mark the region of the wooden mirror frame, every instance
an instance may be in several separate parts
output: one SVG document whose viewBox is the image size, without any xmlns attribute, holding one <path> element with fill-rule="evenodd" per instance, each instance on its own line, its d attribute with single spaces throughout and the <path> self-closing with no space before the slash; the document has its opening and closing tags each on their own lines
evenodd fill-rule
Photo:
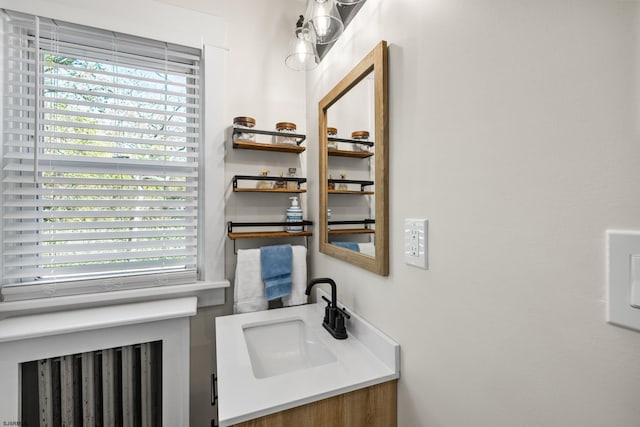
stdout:
<svg viewBox="0 0 640 427">
<path fill-rule="evenodd" d="M 389 268 L 388 239 L 388 146 L 388 101 L 387 97 L 388 87 L 387 70 L 388 66 L 387 43 L 383 40 L 332 89 L 319 103 L 319 210 L 319 251 L 323 253 L 340 259 L 380 275 L 387 276 Z M 327 210 L 328 206 L 328 155 L 327 110 L 368 75 L 374 70 L 374 117 L 375 139 L 374 143 L 375 187 L 375 257 L 361 253 L 329 243 Z"/>
</svg>

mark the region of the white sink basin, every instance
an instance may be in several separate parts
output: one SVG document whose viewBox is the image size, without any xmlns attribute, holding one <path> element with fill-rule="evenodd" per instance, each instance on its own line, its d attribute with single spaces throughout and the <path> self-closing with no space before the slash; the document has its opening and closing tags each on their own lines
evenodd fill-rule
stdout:
<svg viewBox="0 0 640 427">
<path fill-rule="evenodd" d="M 220 427 L 228 427 L 256 418 L 399 378 L 400 372 L 400 346 L 358 315 L 356 311 L 346 307 L 351 315 L 347 327 L 350 338 L 343 340 L 334 339 L 321 325 L 326 305 L 322 302 L 262 311 L 216 317 L 216 354 L 219 400 L 218 405 L 219 423 Z M 322 289 L 317 289 L 317 297 L 328 296 Z"/>
<path fill-rule="evenodd" d="M 267 323 L 262 322 L 247 324 L 242 326 L 245 341 L 247 346 L 253 372 L 255 378 L 264 378 L 331 363 L 337 360 L 335 355 L 327 349 L 325 345 L 318 340 L 302 318 L 290 318 L 277 320 Z"/>
</svg>

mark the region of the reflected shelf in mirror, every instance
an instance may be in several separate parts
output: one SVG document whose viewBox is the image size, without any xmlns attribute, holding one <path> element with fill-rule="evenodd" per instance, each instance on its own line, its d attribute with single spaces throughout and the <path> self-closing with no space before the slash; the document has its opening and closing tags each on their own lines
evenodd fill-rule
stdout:
<svg viewBox="0 0 640 427">
<path fill-rule="evenodd" d="M 365 219 L 363 220 L 340 220 L 328 221 L 328 226 L 356 225 L 363 225 L 363 228 L 335 228 L 333 227 L 328 230 L 328 234 L 333 235 L 365 234 L 375 234 L 375 228 L 370 228 L 371 225 L 375 224 L 375 219 Z"/>
<path fill-rule="evenodd" d="M 348 144 L 361 145 L 369 147 L 373 147 L 374 146 L 374 142 L 369 140 L 355 139 L 350 139 L 334 137 L 329 137 L 327 138 L 328 142 L 340 142 Z"/>
<path fill-rule="evenodd" d="M 373 191 L 365 190 L 365 187 L 370 186 L 374 184 L 374 182 L 369 180 L 361 180 L 339 179 L 331 179 L 331 178 L 327 180 L 329 185 L 328 192 L 330 194 L 349 194 L 368 195 L 372 195 L 375 193 Z M 349 184 L 353 184 L 360 185 L 360 190 L 349 190 L 347 186 Z M 345 188 L 340 188 L 342 184 Z M 339 186 L 335 186 L 336 183 Z M 334 184 L 333 186 L 330 184 Z"/>
<path fill-rule="evenodd" d="M 328 156 L 344 157 L 363 158 L 367 158 L 373 156 L 374 154 L 373 152 L 353 151 L 341 150 L 332 148 L 328 148 Z"/>
</svg>

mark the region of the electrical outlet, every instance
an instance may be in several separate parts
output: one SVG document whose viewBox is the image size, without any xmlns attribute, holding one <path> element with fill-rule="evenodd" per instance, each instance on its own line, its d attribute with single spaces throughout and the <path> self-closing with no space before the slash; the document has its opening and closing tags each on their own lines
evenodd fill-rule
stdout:
<svg viewBox="0 0 640 427">
<path fill-rule="evenodd" d="M 425 269 L 427 269 L 427 229 L 428 221 L 425 219 L 405 219 L 405 227 L 404 238 L 405 242 L 404 247 L 404 255 L 405 263 Z"/>
<path fill-rule="evenodd" d="M 419 233 L 415 228 L 411 227 L 410 226 L 409 233 L 410 231 L 409 242 L 409 255 L 413 257 L 418 257 L 419 255 Z"/>
</svg>

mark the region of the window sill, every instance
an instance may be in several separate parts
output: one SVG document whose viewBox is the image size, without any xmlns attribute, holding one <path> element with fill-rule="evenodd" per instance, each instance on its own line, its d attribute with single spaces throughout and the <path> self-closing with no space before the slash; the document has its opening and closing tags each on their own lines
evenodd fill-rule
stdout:
<svg viewBox="0 0 640 427">
<path fill-rule="evenodd" d="M 0 303 L 0 319 L 16 316 L 99 307 L 176 298 L 194 296 L 198 298 L 198 307 L 218 305 L 225 304 L 225 289 L 231 285 L 225 280 L 220 281 L 204 281 L 191 284 L 154 287 L 119 291 L 104 292 L 78 295 L 35 299 Z"/>
<path fill-rule="evenodd" d="M 126 326 L 192 316 L 196 314 L 197 308 L 197 297 L 186 297 L 180 298 L 127 304 L 88 308 L 82 309 L 30 315 L 0 320 L 0 343 L 28 339 L 88 331 L 93 330 Z"/>
</svg>

